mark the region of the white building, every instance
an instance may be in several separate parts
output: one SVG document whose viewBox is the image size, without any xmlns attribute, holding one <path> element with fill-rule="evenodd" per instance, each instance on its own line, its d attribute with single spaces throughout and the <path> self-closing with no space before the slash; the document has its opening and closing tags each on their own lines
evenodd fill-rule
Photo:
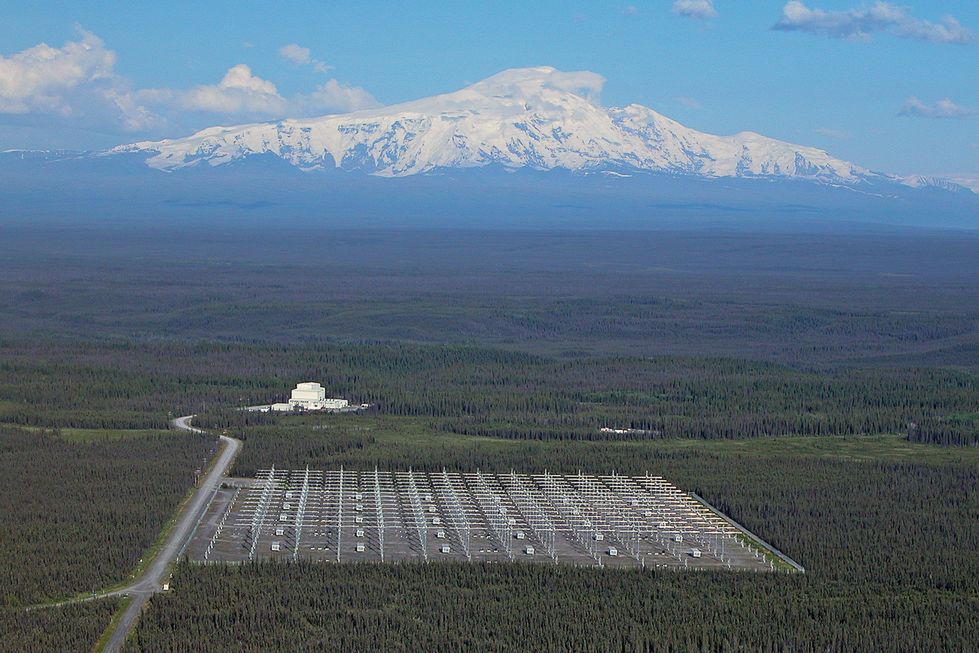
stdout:
<svg viewBox="0 0 979 653">
<path fill-rule="evenodd" d="M 291 393 L 290 404 L 296 404 L 308 408 L 321 403 L 325 400 L 326 396 L 325 389 L 318 383 L 312 382 L 298 383 L 296 387 Z"/>
<path fill-rule="evenodd" d="M 313 382 L 298 383 L 292 392 L 289 402 L 272 404 L 271 410 L 284 412 L 298 409 L 314 411 L 319 410 L 340 410 L 348 407 L 348 401 L 340 398 L 327 398 L 325 390 L 319 383 Z"/>
</svg>

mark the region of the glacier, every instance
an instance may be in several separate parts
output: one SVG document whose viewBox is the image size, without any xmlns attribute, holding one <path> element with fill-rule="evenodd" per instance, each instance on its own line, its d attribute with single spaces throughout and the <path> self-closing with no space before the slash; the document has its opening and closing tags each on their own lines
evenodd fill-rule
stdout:
<svg viewBox="0 0 979 653">
<path fill-rule="evenodd" d="M 619 108 L 605 108 L 595 100 L 594 85 L 577 88 L 568 81 L 589 73 L 564 73 L 548 66 L 507 70 L 454 92 L 385 107 L 337 115 L 208 128 L 183 138 L 139 142 L 116 147 L 103 154 L 146 153 L 146 165 L 168 171 L 204 165 L 221 166 L 254 155 L 273 155 L 303 170 L 327 169 L 356 170 L 379 176 L 400 177 L 444 170 L 497 166 L 507 170 L 529 169 L 620 173 L 644 171 L 705 177 L 774 178 L 806 179 L 831 184 L 855 185 L 867 180 L 902 181 L 835 158 L 823 150 L 772 139 L 750 131 L 721 137 L 693 130 L 638 103 Z"/>
</svg>

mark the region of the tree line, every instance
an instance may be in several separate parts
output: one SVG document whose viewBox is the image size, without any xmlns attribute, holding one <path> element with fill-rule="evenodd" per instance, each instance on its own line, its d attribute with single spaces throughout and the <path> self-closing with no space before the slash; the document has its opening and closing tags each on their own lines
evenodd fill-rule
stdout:
<svg viewBox="0 0 979 653">
<path fill-rule="evenodd" d="M 379 414 L 430 418 L 434 428 L 459 434 L 535 440 L 645 439 L 662 437 L 743 438 L 783 435 L 840 435 L 908 432 L 912 423 L 920 426 L 911 439 L 950 444 L 975 442 L 978 420 L 956 420 L 955 416 L 979 412 L 979 378 L 972 371 L 950 368 L 872 368 L 816 371 L 758 362 L 718 358 L 685 357 L 556 359 L 474 347 L 394 344 L 259 346 L 240 344 L 122 342 L 102 343 L 6 343 L 0 347 L 0 422 L 50 427 L 165 428 L 170 416 L 206 412 L 207 424 L 231 427 L 275 421 L 273 416 L 237 416 L 237 407 L 286 399 L 297 380 L 320 380 L 331 393 L 358 403 L 370 403 Z M 630 431 L 625 435 L 601 431 L 602 427 Z"/>
</svg>

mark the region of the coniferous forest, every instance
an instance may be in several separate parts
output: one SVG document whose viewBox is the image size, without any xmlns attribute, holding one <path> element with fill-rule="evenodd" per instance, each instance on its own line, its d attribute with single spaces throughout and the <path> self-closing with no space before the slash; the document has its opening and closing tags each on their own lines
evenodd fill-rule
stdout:
<svg viewBox="0 0 979 653">
<path fill-rule="evenodd" d="M 192 239 L 133 225 L 102 239 L 76 226 L 44 235 L 10 230 L 0 242 L 0 524 L 0 651 L 91 651 L 119 604 L 114 601 L 49 604 L 121 584 L 140 567 L 225 432 L 244 441 L 232 473 L 247 476 L 264 467 L 326 467 L 656 473 L 701 496 L 804 565 L 806 574 L 615 572 L 583 568 L 513 565 L 177 565 L 172 591 L 154 596 L 127 646 L 130 651 L 268 650 L 863 651 L 969 651 L 979 639 L 979 281 L 962 237 L 795 236 L 611 234 L 596 258 L 593 236 L 344 234 L 285 241 L 207 231 Z M 238 408 L 284 400 L 295 383 L 310 379 L 368 410 L 351 415 L 271 415 Z M 192 413 L 210 436 L 168 430 L 171 418 Z M 672 250 L 695 252 L 691 267 Z"/>
<path fill-rule="evenodd" d="M 215 448 L 215 438 L 163 432 L 108 439 L 69 439 L 56 431 L 31 431 L 5 426 L 0 429 L 0 483 L 4 489 L 3 528 L 0 537 L 0 583 L 4 607 L 28 605 L 95 591 L 119 582 L 129 575 L 155 540 L 175 508 L 194 483 L 195 471 L 205 466 Z"/>
<path fill-rule="evenodd" d="M 4 607 L 0 608 L 0 632 L 2 636 L 0 650 L 13 652 L 18 651 L 90 651 L 108 625 L 113 614 L 118 608 L 118 602 L 110 599 L 105 599 L 30 610 Z"/>
<path fill-rule="evenodd" d="M 129 650 L 133 652 L 231 648 L 257 652 L 281 646 L 294 651 L 339 647 L 359 650 L 622 651 L 744 650 L 749 651 L 969 651 L 979 636 L 979 564 L 975 555 L 979 539 L 979 466 L 974 455 L 968 464 L 875 463 L 756 453 L 721 455 L 704 454 L 636 456 L 635 467 L 652 466 L 684 487 L 692 487 L 806 566 L 806 574 L 774 574 L 616 571 L 529 564 L 448 565 L 444 564 L 261 564 L 226 566 L 183 565 L 174 579 L 174 592 L 153 601 Z"/>
</svg>

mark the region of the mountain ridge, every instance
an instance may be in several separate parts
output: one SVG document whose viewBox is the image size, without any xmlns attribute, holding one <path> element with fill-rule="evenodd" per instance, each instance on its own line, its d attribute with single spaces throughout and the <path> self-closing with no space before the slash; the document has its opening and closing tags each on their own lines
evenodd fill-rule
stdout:
<svg viewBox="0 0 979 653">
<path fill-rule="evenodd" d="M 510 169 L 661 172 L 709 177 L 748 177 L 805 179 L 830 184 L 857 185 L 867 180 L 905 183 L 898 177 L 879 173 L 833 157 L 821 149 L 784 142 L 747 131 L 722 137 L 691 129 L 638 103 L 618 108 L 604 108 L 594 100 L 603 79 L 592 73 L 559 71 L 549 67 L 510 69 L 454 92 L 354 113 L 207 128 L 187 137 L 122 145 L 101 154 L 146 153 L 148 166 L 167 171 L 203 165 L 217 166 L 258 154 L 272 154 L 303 170 L 334 167 L 345 170 L 360 170 L 373 175 L 395 177 L 434 172 L 441 169 L 482 167 L 495 164 Z"/>
</svg>

